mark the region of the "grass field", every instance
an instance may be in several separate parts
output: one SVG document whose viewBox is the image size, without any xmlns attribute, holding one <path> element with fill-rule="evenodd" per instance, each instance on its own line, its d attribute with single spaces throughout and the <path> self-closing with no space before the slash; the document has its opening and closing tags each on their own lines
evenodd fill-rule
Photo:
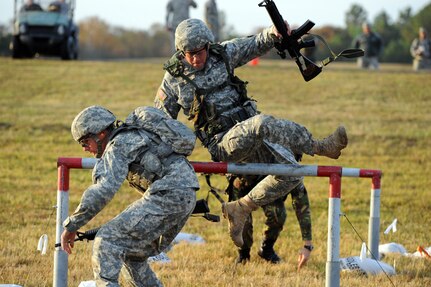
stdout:
<svg viewBox="0 0 431 287">
<path fill-rule="evenodd" d="M 43 59 L 15 61 L 0 57 L 0 283 L 18 284 L 22 286 L 52 286 L 55 231 L 55 214 L 57 174 L 57 157 L 90 157 L 71 139 L 70 124 L 75 115 L 85 107 L 95 104 L 105 106 L 123 119 L 138 105 L 152 105 L 154 96 L 163 76 L 162 59 L 136 62 L 65 62 Z M 359 71 L 353 63 L 337 63 L 325 68 L 322 74 L 310 82 L 305 83 L 291 61 L 262 61 L 257 67 L 248 66 L 237 70 L 238 76 L 249 81 L 249 92 L 257 101 L 262 112 L 293 120 L 307 126 L 317 139 L 326 136 L 340 124 L 345 124 L 349 135 L 349 145 L 338 161 L 317 157 L 305 157 L 302 164 L 381 169 L 384 174 L 382 181 L 380 243 L 395 242 L 401 244 L 411 253 L 415 252 L 418 245 L 431 246 L 431 198 L 430 194 L 431 152 L 431 73 L 413 73 L 410 66 L 383 65 L 380 71 Z M 265 263 L 257 255 L 264 219 L 261 210 L 254 212 L 255 240 L 250 264 L 237 266 L 234 262 L 238 254 L 227 233 L 227 222 L 211 223 L 201 218 L 190 218 L 183 231 L 201 235 L 206 241 L 206 245 L 177 244 L 168 254 L 172 261 L 168 264 L 153 264 L 153 268 L 166 286 L 324 286 L 327 243 L 328 179 L 307 177 L 305 181 L 310 197 L 312 209 L 314 250 L 308 265 L 298 273 L 296 269 L 297 252 L 302 245 L 299 228 L 288 198 L 288 219 L 276 248 L 284 263 L 275 266 Z M 341 286 L 409 286 L 414 287 L 431 286 L 431 260 L 392 255 L 385 258 L 385 262 L 396 266 L 397 275 L 388 278 L 384 275 L 365 277 L 350 273 L 341 273 Z M 370 194 L 371 183 L 369 179 L 343 178 L 341 209 L 363 239 L 367 241 Z M 90 257 L 91 243 L 84 242 L 75 244 L 74 252 L 69 258 L 69 286 L 78 286 L 81 281 L 92 280 Z M 85 229 L 97 228 L 139 196 L 125 184 L 114 199 Z M 346 219 L 341 217 L 341 236 L 340 257 L 359 255 L 362 242 Z M 87 170 L 72 170 L 70 186 L 70 211 L 78 205 L 82 191 L 91 183 L 91 172 Z M 49 247 L 47 255 L 43 256 L 36 250 L 38 239 L 43 234 L 49 234 Z M 192 160 L 208 161 L 209 157 L 199 145 L 191 157 Z M 383 231 L 394 219 L 398 218 L 398 231 L 384 236 Z M 220 205 L 212 196 L 209 203 L 213 213 L 220 215 Z M 215 175 L 213 181 L 217 187 L 224 188 L 226 183 L 223 177 Z M 200 176 L 202 186 L 197 198 L 206 197 L 208 188 Z"/>
</svg>

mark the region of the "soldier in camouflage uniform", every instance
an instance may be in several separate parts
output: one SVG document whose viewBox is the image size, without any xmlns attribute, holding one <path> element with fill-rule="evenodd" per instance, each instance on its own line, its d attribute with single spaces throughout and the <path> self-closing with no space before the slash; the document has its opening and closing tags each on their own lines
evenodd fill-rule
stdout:
<svg viewBox="0 0 431 287">
<path fill-rule="evenodd" d="M 418 38 L 414 39 L 410 47 L 410 52 L 413 58 L 413 70 L 431 69 L 431 40 L 428 36 L 427 30 L 423 27 L 419 27 L 419 33 Z"/>
<path fill-rule="evenodd" d="M 212 32 L 214 36 L 214 40 L 215 42 L 219 42 L 220 38 L 220 28 L 218 11 L 217 4 L 215 0 L 208 0 L 205 4 L 205 16 L 204 14 L 205 21 L 208 27 Z"/>
<path fill-rule="evenodd" d="M 93 154 L 100 158 L 93 170 L 93 183 L 83 194 L 80 203 L 73 214 L 66 219 L 63 225 L 65 229 L 61 236 L 61 246 L 70 255 L 76 232 L 94 217 L 104 208 L 117 192 L 125 179 L 134 180 L 133 184 L 141 191 L 145 191 L 142 197 L 114 218 L 102 226 L 95 237 L 92 260 L 94 274 L 97 286 L 119 286 L 118 280 L 121 268 L 133 286 L 163 286 L 147 263 L 147 258 L 158 254 L 169 245 L 185 224 L 196 203 L 196 191 L 199 187 L 196 175 L 186 156 L 173 152 L 159 153 L 159 146 L 167 146 L 156 143 L 158 137 L 146 130 L 134 128 L 122 128 L 118 123 L 115 116 L 108 110 L 99 106 L 91 106 L 80 112 L 75 118 L 71 127 L 73 138 L 81 144 L 84 150 Z M 141 111 L 137 109 L 125 120 L 126 124 Z"/>
<path fill-rule="evenodd" d="M 210 153 L 214 161 L 237 162 L 263 162 L 274 163 L 272 159 L 264 156 L 269 153 L 281 153 L 273 151 L 278 148 L 283 154 L 276 162 L 297 164 L 294 154 L 321 155 L 336 159 L 347 145 L 347 135 L 343 126 L 339 127 L 332 135 L 322 140 L 316 140 L 306 128 L 289 120 L 279 119 L 258 112 L 254 101 L 247 97 L 245 83 L 233 74 L 234 69 L 268 52 L 281 37 L 274 27 L 267 28 L 257 35 L 225 41 L 220 44 L 214 44 L 214 37 L 203 21 L 196 19 L 189 19 L 180 23 L 176 31 L 175 40 L 177 51 L 165 65 L 166 72 L 155 99 L 155 105 L 175 119 L 182 108 L 187 117 L 194 122 L 195 133 Z M 228 218 L 230 237 L 239 248 L 243 245 L 242 232 L 246 220 L 252 211 L 285 195 L 301 183 L 303 177 L 279 176 L 269 175 L 262 180 L 247 195 L 236 201 L 229 202 L 222 205 L 223 215 Z"/>
<path fill-rule="evenodd" d="M 274 249 L 274 245 L 277 240 L 279 235 L 283 228 L 287 215 L 284 203 L 288 195 L 277 199 L 273 202 L 266 205 L 262 206 L 266 219 L 265 224 L 267 226 L 263 234 L 263 239 L 257 255 L 269 262 L 276 264 L 282 261 Z M 292 206 L 295 211 L 300 228 L 304 244 L 299 253 L 298 264 L 298 269 L 302 267 L 308 260 L 313 249 L 312 240 L 311 215 L 310 207 L 307 190 L 302 183 L 290 191 L 292 202 Z M 240 175 L 230 177 L 227 191 L 229 195 L 229 201 L 237 200 L 242 197 L 248 194 L 259 181 L 263 179 L 263 176 Z M 244 243 L 238 250 L 239 256 L 236 263 L 245 263 L 250 260 L 250 252 L 253 242 L 253 221 L 251 213 L 246 221 L 242 235 Z"/>
<path fill-rule="evenodd" d="M 167 2 L 166 11 L 166 29 L 170 32 L 171 36 L 172 49 L 175 51 L 174 43 L 175 35 L 175 31 L 180 22 L 184 20 L 189 18 L 189 7 L 197 8 L 197 3 L 193 0 L 171 0 Z"/>
</svg>

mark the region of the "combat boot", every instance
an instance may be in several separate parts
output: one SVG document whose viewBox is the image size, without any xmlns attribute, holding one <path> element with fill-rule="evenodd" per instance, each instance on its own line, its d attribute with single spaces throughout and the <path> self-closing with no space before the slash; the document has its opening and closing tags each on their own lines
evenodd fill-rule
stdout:
<svg viewBox="0 0 431 287">
<path fill-rule="evenodd" d="M 250 261 L 250 249 L 248 248 L 244 249 L 239 249 L 238 251 L 239 255 L 236 261 L 237 264 L 244 264 Z"/>
<path fill-rule="evenodd" d="M 348 139 L 346 131 L 344 126 L 339 126 L 335 131 L 335 132 L 326 138 L 322 140 L 314 140 L 313 145 L 313 153 L 321 156 L 325 156 L 333 159 L 337 159 L 341 154 L 341 150 L 345 148 L 348 143 Z"/>
<path fill-rule="evenodd" d="M 236 246 L 241 247 L 243 244 L 243 240 L 242 235 L 244 226 L 247 219 L 250 213 L 259 207 L 252 201 L 248 195 L 246 195 L 238 200 L 222 204 L 222 210 L 224 218 L 228 219 L 228 223 L 230 236 Z"/>
<path fill-rule="evenodd" d="M 276 253 L 273 248 L 275 241 L 271 240 L 264 240 L 258 252 L 258 255 L 265 260 L 271 263 L 276 264 L 280 263 L 281 259 Z"/>
</svg>

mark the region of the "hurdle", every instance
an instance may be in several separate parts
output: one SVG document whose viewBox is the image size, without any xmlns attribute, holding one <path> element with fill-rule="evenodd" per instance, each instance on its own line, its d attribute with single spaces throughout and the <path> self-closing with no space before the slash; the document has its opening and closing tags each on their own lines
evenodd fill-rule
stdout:
<svg viewBox="0 0 431 287">
<path fill-rule="evenodd" d="M 340 226 L 341 206 L 341 177 L 369 178 L 372 182 L 368 236 L 368 244 L 371 254 L 378 255 L 380 224 L 380 200 L 382 171 L 370 169 L 349 168 L 334 166 L 296 165 L 259 163 L 235 163 L 213 162 L 191 162 L 196 173 L 215 174 L 235 174 L 264 175 L 325 177 L 329 178 L 327 258 L 326 265 L 326 287 L 340 287 Z M 57 163 L 58 179 L 56 229 L 56 243 L 60 242 L 60 238 L 63 231 L 62 223 L 68 217 L 69 209 L 69 185 L 70 169 L 92 169 L 99 159 L 91 158 L 73 158 L 59 157 Z M 67 287 L 68 254 L 59 247 L 55 247 L 54 256 L 53 287 Z"/>
</svg>

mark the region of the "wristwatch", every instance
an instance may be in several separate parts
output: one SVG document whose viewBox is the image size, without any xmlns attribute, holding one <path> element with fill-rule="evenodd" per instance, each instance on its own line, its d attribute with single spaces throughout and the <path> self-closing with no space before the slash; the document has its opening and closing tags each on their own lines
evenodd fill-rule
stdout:
<svg viewBox="0 0 431 287">
<path fill-rule="evenodd" d="M 314 246 L 312 245 L 304 245 L 303 247 L 311 252 L 314 248 Z"/>
</svg>

